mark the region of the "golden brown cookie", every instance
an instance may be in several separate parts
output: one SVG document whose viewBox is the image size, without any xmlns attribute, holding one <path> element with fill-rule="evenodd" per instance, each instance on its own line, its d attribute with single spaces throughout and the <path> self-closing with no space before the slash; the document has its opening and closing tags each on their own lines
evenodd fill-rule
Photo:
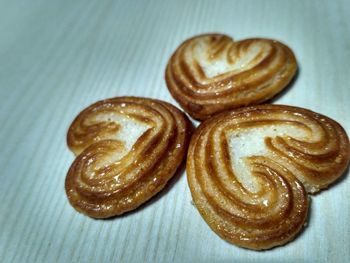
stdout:
<svg viewBox="0 0 350 263">
<path fill-rule="evenodd" d="M 261 103 L 269 99 L 285 88 L 295 74 L 297 67 L 295 56 L 289 47 L 277 41 L 268 39 L 258 38 L 235 41 L 226 35 L 218 34 L 206 34 L 191 38 L 182 43 L 169 60 L 166 70 L 165 78 L 169 90 L 185 111 L 189 113 L 195 119 L 204 120 L 217 113 L 230 109 Z"/>
<path fill-rule="evenodd" d="M 302 108 L 279 105 L 259 105 L 222 113 L 202 123 L 195 132 L 190 143 L 187 160 L 187 178 L 194 202 L 201 215 L 214 232 L 227 241 L 242 247 L 258 250 L 265 249 L 284 244 L 293 239 L 302 228 L 306 220 L 309 206 L 307 192 L 314 193 L 328 186 L 342 175 L 348 164 L 350 155 L 349 140 L 343 128 L 335 121 L 327 117 Z"/>
<path fill-rule="evenodd" d="M 187 117 L 180 110 L 168 103 L 159 100 L 133 97 L 118 97 L 97 102 L 81 112 L 72 123 L 67 134 L 67 142 L 69 147 L 77 156 L 68 172 L 65 183 L 66 192 L 70 203 L 78 211 L 95 218 L 105 218 L 115 216 L 134 209 L 162 190 L 168 181 L 175 173 L 186 153 L 190 135 L 191 125 Z"/>
</svg>

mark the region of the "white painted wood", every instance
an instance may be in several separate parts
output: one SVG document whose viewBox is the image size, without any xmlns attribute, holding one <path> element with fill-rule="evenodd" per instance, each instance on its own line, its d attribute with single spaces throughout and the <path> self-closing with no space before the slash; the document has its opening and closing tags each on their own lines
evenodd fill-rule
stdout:
<svg viewBox="0 0 350 263">
<path fill-rule="evenodd" d="M 88 105 L 100 99 L 122 95 L 133 95 L 160 98 L 176 104 L 165 87 L 164 72 L 168 57 L 182 41 L 196 34 L 207 32 L 223 32 L 237 39 L 257 36 L 274 38 L 286 43 L 295 51 L 300 68 L 298 77 L 291 87 L 273 102 L 294 105 L 308 108 L 336 119 L 350 132 L 349 102 L 350 98 L 350 1 L 309 0 L 239 1 L 164 1 L 160 0 L 144 1 L 92 1 L 0 0 L 0 213 L 0 262 L 300 262 L 343 262 L 350 257 L 350 179 L 348 175 L 330 189 L 312 198 L 311 211 L 308 226 L 296 240 L 283 247 L 264 252 L 256 252 L 238 248 L 223 241 L 210 230 L 191 203 L 191 198 L 183 170 L 164 192 L 135 212 L 110 220 L 93 220 L 74 211 L 67 201 L 64 191 L 64 178 L 74 156 L 66 147 L 65 139 L 67 128 L 78 112 Z"/>
</svg>

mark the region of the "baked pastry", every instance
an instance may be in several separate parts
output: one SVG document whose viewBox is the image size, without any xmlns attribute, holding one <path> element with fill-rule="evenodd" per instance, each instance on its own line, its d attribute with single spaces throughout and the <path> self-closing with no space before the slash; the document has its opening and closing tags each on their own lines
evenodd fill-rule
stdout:
<svg viewBox="0 0 350 263">
<path fill-rule="evenodd" d="M 267 39 L 257 38 L 235 41 L 226 35 L 218 34 L 206 34 L 193 37 L 181 44 L 171 57 L 167 65 L 165 76 L 168 89 L 184 110 L 190 114 L 194 119 L 204 120 L 217 113 L 230 109 L 261 103 L 269 99 L 286 87 L 296 73 L 297 65 L 295 57 L 291 49 L 278 41 Z"/>
<path fill-rule="evenodd" d="M 187 178 L 194 202 L 200 213 L 212 230 L 225 240 L 242 247 L 258 250 L 267 249 L 284 244 L 294 238 L 304 225 L 308 214 L 308 193 L 315 193 L 328 186 L 342 175 L 348 164 L 350 155 L 349 140 L 343 128 L 336 122 L 327 117 L 302 108 L 278 105 L 259 105 L 222 113 L 202 123 L 192 136 L 187 157 Z"/>
<path fill-rule="evenodd" d="M 191 129 L 191 124 L 185 114 L 170 104 L 159 100 L 133 97 L 118 97 L 97 102 L 83 110 L 72 123 L 67 134 L 67 142 L 69 147 L 77 156 L 70 168 L 66 177 L 65 185 L 66 193 L 71 204 L 76 210 L 94 218 L 105 218 L 115 216 L 134 209 L 162 190 L 168 181 L 175 173 L 186 153 Z"/>
</svg>

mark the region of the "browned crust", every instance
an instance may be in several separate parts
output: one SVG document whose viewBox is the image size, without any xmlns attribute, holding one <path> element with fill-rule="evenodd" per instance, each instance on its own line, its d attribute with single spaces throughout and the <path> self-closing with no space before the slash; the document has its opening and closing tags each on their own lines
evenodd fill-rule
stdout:
<svg viewBox="0 0 350 263">
<path fill-rule="evenodd" d="M 202 123 L 197 129 L 192 137 L 188 152 L 186 169 L 188 182 L 194 202 L 200 213 L 212 230 L 225 240 L 239 246 L 256 250 L 267 249 L 284 244 L 291 240 L 299 233 L 306 221 L 309 206 L 307 192 L 315 192 L 325 188 L 338 179 L 344 172 L 349 162 L 350 154 L 349 139 L 344 129 L 335 121 L 323 115 L 302 108 L 280 105 L 259 105 L 222 113 Z M 275 158 L 264 156 L 250 156 L 247 160 L 252 170 L 252 176 L 258 178 L 262 189 L 257 193 L 252 193 L 243 186 L 237 178 L 231 166 L 226 139 L 224 133 L 228 131 L 235 131 L 258 127 L 271 127 L 282 123 L 302 127 L 312 133 L 316 132 L 320 137 L 315 141 L 301 141 L 287 136 L 272 138 L 261 138 Z M 215 137 L 220 136 L 220 144 L 214 142 Z M 230 184 L 225 183 L 229 177 Z M 264 204 L 264 200 L 269 201 Z"/>
<path fill-rule="evenodd" d="M 167 182 L 175 173 L 186 154 L 192 125 L 185 114 L 171 104 L 159 100 L 134 97 L 118 97 L 97 102 L 83 110 L 75 119 L 71 125 L 67 134 L 67 143 L 69 147 L 77 156 L 75 160 L 68 171 L 65 183 L 66 194 L 71 205 L 78 211 L 95 218 L 105 218 L 119 215 L 136 208 L 163 189 Z M 124 147 L 123 142 L 111 138 L 113 134 L 117 132 L 121 124 L 110 121 L 97 121 L 93 118 L 100 113 L 116 114 L 123 115 L 136 121 L 148 124 L 150 128 L 138 139 L 131 149 L 121 160 L 97 168 L 97 163 L 115 152 L 120 150 Z"/>
<path fill-rule="evenodd" d="M 171 57 L 166 67 L 165 78 L 168 89 L 184 110 L 190 114 L 194 119 L 204 120 L 219 112 L 244 106 L 258 104 L 270 99 L 286 87 L 296 73 L 297 67 L 296 59 L 291 49 L 280 42 L 271 39 L 255 38 L 239 41 L 235 41 L 226 35 L 218 34 L 204 34 L 188 39 L 179 46 Z M 271 48 L 266 56 L 259 53 L 253 58 L 251 62 L 258 61 L 260 62 L 250 69 L 237 72 L 228 72 L 212 78 L 206 77 L 203 70 L 196 60 L 191 65 L 185 58 L 185 53 L 191 52 L 196 45 L 201 42 L 207 43 L 210 47 L 207 56 L 214 60 L 221 54 L 225 55 L 228 63 L 232 63 L 245 54 L 251 45 L 260 42 L 265 44 Z"/>
</svg>

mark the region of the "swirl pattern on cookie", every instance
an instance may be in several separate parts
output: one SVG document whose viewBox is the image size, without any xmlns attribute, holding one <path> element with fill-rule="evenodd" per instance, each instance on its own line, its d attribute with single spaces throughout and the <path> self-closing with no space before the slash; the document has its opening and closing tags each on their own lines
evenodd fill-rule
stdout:
<svg viewBox="0 0 350 263">
<path fill-rule="evenodd" d="M 259 105 L 222 113 L 202 123 L 191 138 L 187 160 L 187 178 L 194 202 L 200 213 L 212 230 L 225 240 L 242 247 L 259 250 L 281 245 L 293 239 L 305 223 L 308 211 L 308 193 L 314 193 L 328 186 L 342 175 L 349 161 L 350 151 L 348 138 L 343 128 L 336 122 L 324 116 L 305 109 L 280 105 Z"/>
<path fill-rule="evenodd" d="M 203 120 L 219 112 L 244 106 L 258 104 L 269 99 L 286 87 L 296 73 L 297 65 L 295 57 L 290 48 L 280 42 L 268 39 L 258 38 L 235 41 L 226 35 L 216 34 L 206 34 L 197 36 L 187 40 L 177 49 L 168 62 L 165 75 L 166 82 L 169 90 L 186 112 L 196 119 Z"/>
<path fill-rule="evenodd" d="M 70 203 L 78 211 L 95 218 L 105 218 L 121 214 L 136 208 L 160 191 L 175 173 L 186 153 L 191 129 L 191 125 L 187 117 L 180 110 L 168 103 L 158 100 L 133 97 L 118 97 L 97 102 L 81 112 L 72 123 L 67 134 L 67 142 L 69 147 L 77 156 L 70 168 L 66 177 L 65 188 Z"/>
</svg>

